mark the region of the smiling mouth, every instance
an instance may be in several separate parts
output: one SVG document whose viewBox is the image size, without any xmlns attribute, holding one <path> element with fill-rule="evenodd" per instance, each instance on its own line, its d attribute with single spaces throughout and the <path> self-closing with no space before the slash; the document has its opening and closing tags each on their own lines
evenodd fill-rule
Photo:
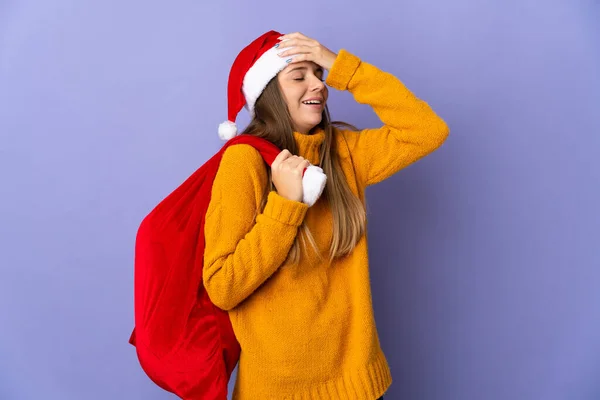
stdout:
<svg viewBox="0 0 600 400">
<path fill-rule="evenodd" d="M 324 102 L 319 100 L 310 100 L 308 101 L 303 101 L 302 104 L 306 105 L 312 108 L 320 108 L 323 106 Z"/>
</svg>

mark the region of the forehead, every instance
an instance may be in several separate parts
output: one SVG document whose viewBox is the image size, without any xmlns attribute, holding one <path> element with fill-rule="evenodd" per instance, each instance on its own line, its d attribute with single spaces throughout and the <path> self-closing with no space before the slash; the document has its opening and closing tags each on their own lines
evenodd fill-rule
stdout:
<svg viewBox="0 0 600 400">
<path fill-rule="evenodd" d="M 310 71 L 314 73 L 321 72 L 322 68 L 317 64 L 311 61 L 304 61 L 292 64 L 291 64 L 285 67 L 282 71 L 284 73 L 289 73 L 296 70 L 303 71 Z"/>
</svg>

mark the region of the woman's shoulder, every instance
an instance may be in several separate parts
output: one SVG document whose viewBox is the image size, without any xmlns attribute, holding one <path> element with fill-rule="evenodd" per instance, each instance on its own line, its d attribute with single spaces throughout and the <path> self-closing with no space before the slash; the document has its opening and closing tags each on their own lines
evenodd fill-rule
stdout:
<svg viewBox="0 0 600 400">
<path fill-rule="evenodd" d="M 227 183 L 237 186 L 263 186 L 267 180 L 267 167 L 259 151 L 249 144 L 234 144 L 226 148 L 224 152 L 219 165 L 217 175 L 215 179 L 217 185 L 222 185 L 224 182 L 228 187 Z"/>
<path fill-rule="evenodd" d="M 223 153 L 212 186 L 210 203 L 206 213 L 206 223 L 209 227 L 222 222 L 225 214 L 236 210 L 235 218 L 252 217 L 240 212 L 240 204 L 258 206 L 263 198 L 265 189 L 268 182 L 268 176 L 266 166 L 260 153 L 253 146 L 246 144 L 232 144 Z"/>
<path fill-rule="evenodd" d="M 259 151 L 250 144 L 240 143 L 231 145 L 225 150 L 222 157 L 221 164 L 234 164 L 239 166 L 250 167 L 256 166 L 257 167 L 263 167 L 264 161 Z"/>
</svg>

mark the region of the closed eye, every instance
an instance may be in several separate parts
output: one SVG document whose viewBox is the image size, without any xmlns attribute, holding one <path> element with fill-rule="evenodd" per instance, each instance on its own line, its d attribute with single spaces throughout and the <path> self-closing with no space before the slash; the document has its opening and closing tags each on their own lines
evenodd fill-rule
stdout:
<svg viewBox="0 0 600 400">
<path fill-rule="evenodd" d="M 303 78 L 295 78 L 293 80 L 298 81 L 302 81 L 305 79 Z M 318 79 L 322 82 L 324 82 L 325 79 L 322 77 L 318 77 Z"/>
</svg>

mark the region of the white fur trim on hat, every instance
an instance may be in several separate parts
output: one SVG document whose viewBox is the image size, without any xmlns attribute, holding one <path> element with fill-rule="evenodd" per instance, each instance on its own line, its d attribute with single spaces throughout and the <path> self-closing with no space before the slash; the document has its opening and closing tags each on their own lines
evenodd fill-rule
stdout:
<svg viewBox="0 0 600 400">
<path fill-rule="evenodd" d="M 242 88 L 246 102 L 245 106 L 253 118 L 254 114 L 254 108 L 256 101 L 268 83 L 282 70 L 287 66 L 286 59 L 292 57 L 280 57 L 278 53 L 286 50 L 288 48 L 277 48 L 273 47 L 265 52 L 250 68 L 244 76 Z"/>
<path fill-rule="evenodd" d="M 326 184 L 327 176 L 323 172 L 321 168 L 316 166 L 310 165 L 305 171 L 302 182 L 303 188 L 303 203 L 307 204 L 309 207 L 315 204 L 320 197 L 324 189 Z"/>
<path fill-rule="evenodd" d="M 218 131 L 219 137 L 223 140 L 227 140 L 231 139 L 236 136 L 237 132 L 237 127 L 235 123 L 230 121 L 225 121 L 219 125 Z"/>
</svg>

